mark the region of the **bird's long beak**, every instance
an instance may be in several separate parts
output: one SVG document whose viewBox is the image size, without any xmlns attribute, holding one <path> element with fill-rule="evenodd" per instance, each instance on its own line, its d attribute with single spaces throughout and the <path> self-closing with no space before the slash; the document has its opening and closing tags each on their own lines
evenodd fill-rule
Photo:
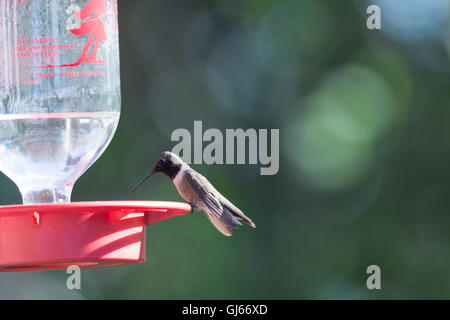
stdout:
<svg viewBox="0 0 450 320">
<path fill-rule="evenodd" d="M 153 169 L 136 185 L 131 191 L 132 194 L 135 190 L 136 190 L 149 178 L 155 173 L 155 170 Z"/>
</svg>

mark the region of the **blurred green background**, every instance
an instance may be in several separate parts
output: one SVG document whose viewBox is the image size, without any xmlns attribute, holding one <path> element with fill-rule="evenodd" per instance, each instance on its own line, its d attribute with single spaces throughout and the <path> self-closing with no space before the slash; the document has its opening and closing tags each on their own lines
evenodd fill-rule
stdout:
<svg viewBox="0 0 450 320">
<path fill-rule="evenodd" d="M 241 228 L 230 238 L 224 237 L 213 228 L 202 212 L 175 218 L 152 225 L 148 230 L 147 262 L 139 265 L 82 271 L 82 291 L 68 291 L 65 286 L 67 275 L 64 271 L 6 273 L 0 274 L 0 298 L 123 299 L 307 299 L 450 298 L 450 292 L 450 81 L 450 2 L 446 0 L 391 0 L 375 1 L 297 0 L 119 0 L 122 96 L 122 112 L 118 131 L 105 153 L 77 182 L 71 200 L 182 200 L 170 180 L 158 174 L 133 195 L 128 191 L 150 169 L 159 153 L 174 146 L 169 134 L 176 128 L 193 129 L 193 120 L 203 120 L 203 128 L 280 128 L 280 170 L 276 176 L 259 176 L 259 165 L 192 165 L 257 223 L 257 229 Z M 2 174 L 0 178 L 0 204 L 22 203 L 16 186 Z M 366 268 L 373 264 L 380 265 L 382 290 L 368 291 Z M 370 3 L 381 7 L 381 30 L 368 30 L 366 9 Z"/>
</svg>

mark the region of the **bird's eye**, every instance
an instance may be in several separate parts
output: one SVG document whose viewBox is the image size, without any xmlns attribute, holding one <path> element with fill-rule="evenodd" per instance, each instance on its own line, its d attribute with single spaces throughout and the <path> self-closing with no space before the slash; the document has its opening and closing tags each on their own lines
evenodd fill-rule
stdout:
<svg viewBox="0 0 450 320">
<path fill-rule="evenodd" d="M 160 166 L 161 165 L 165 163 L 165 159 L 160 159 L 159 162 Z"/>
</svg>

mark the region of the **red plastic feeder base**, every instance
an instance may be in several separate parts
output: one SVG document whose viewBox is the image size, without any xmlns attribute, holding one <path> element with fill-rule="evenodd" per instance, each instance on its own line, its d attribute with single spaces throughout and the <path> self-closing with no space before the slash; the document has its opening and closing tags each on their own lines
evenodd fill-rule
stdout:
<svg viewBox="0 0 450 320">
<path fill-rule="evenodd" d="M 106 267 L 144 262 L 146 258 L 146 226 L 165 219 L 185 214 L 191 210 L 190 205 L 184 203 L 157 201 L 109 201 L 105 202 L 76 202 L 61 204 L 47 204 L 0 206 L 0 271 L 29 271 L 65 269 L 71 265 L 77 265 L 81 268 Z"/>
</svg>

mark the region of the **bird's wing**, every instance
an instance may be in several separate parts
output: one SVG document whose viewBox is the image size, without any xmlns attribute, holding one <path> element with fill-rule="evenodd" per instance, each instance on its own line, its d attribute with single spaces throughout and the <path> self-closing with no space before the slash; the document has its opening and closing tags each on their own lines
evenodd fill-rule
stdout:
<svg viewBox="0 0 450 320">
<path fill-rule="evenodd" d="M 232 229 L 241 225 L 240 221 L 243 221 L 251 226 L 255 228 L 255 224 L 238 208 L 220 194 L 204 176 L 193 170 L 190 170 L 185 173 L 188 183 L 192 189 L 205 204 L 208 210 L 203 210 L 213 225 L 223 234 L 230 237 L 232 234 Z"/>
<path fill-rule="evenodd" d="M 223 212 L 222 206 L 217 195 L 217 191 L 215 189 L 211 184 L 205 177 L 198 173 L 192 170 L 190 170 L 185 173 L 188 182 L 192 189 L 200 198 L 217 218 L 221 219 L 220 218 Z"/>
</svg>

